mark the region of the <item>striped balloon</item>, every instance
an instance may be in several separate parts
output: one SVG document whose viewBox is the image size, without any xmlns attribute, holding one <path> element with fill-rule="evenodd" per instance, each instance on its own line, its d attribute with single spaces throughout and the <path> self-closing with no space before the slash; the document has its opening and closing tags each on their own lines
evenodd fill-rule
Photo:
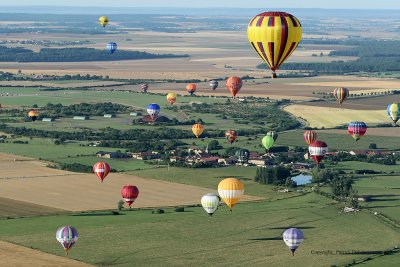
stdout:
<svg viewBox="0 0 400 267">
<path fill-rule="evenodd" d="M 204 132 L 204 127 L 199 123 L 197 123 L 192 126 L 192 131 L 197 138 Z"/>
<path fill-rule="evenodd" d="M 141 84 L 141 88 L 142 92 L 147 93 L 147 92 L 149 88 L 149 84 L 147 83 L 143 83 L 145 84 Z"/>
<path fill-rule="evenodd" d="M 155 103 L 154 103 L 147 105 L 147 111 L 150 116 L 153 120 L 157 118 L 158 114 L 159 114 L 161 109 L 159 105 Z"/>
<path fill-rule="evenodd" d="M 309 131 L 305 131 L 303 135 L 304 137 L 304 139 L 308 145 L 309 145 L 315 141 L 317 140 L 317 134 L 316 132 L 312 130 L 307 130 Z"/>
<path fill-rule="evenodd" d="M 283 239 L 285 243 L 290 249 L 291 250 L 293 255 L 296 250 L 302 242 L 304 239 L 304 235 L 302 231 L 296 228 L 288 228 L 283 234 Z"/>
<path fill-rule="evenodd" d="M 109 54 L 113 54 L 117 49 L 117 43 L 113 42 L 111 42 L 107 44 L 107 50 Z"/>
<path fill-rule="evenodd" d="M 255 16 L 249 23 L 247 32 L 248 34 L 248 40 L 261 59 L 264 60 L 272 72 L 273 78 L 277 77 L 275 72 L 283 63 L 295 50 L 299 44 L 302 36 L 302 27 L 300 21 L 292 15 L 284 12 L 265 12 Z"/>
<path fill-rule="evenodd" d="M 232 209 L 244 194 L 244 184 L 239 180 L 235 178 L 226 178 L 219 183 L 218 188 L 218 192 L 223 201 L 225 202 L 230 209 L 231 212 L 233 210 Z"/>
<path fill-rule="evenodd" d="M 218 81 L 214 80 L 211 80 L 209 84 L 212 90 L 216 90 L 219 84 Z"/>
<path fill-rule="evenodd" d="M 388 106 L 387 111 L 389 116 L 392 120 L 394 123 L 395 126 L 397 122 L 400 118 L 399 105 L 400 104 L 395 102 L 389 105 Z"/>
<path fill-rule="evenodd" d="M 317 163 L 318 165 L 328 152 L 328 147 L 326 143 L 321 141 L 314 141 L 316 142 L 312 142 L 309 146 L 309 153 L 316 163 Z"/>
<path fill-rule="evenodd" d="M 59 228 L 58 228 L 56 232 L 56 237 L 57 241 L 61 244 L 66 252 L 67 256 L 69 251 L 74 245 L 78 239 L 78 233 L 75 227 L 71 226 L 64 226 Z"/>
<path fill-rule="evenodd" d="M 131 207 L 132 203 L 136 200 L 139 194 L 139 190 L 136 186 L 132 185 L 125 185 L 121 190 L 121 195 L 125 202 Z"/>
<path fill-rule="evenodd" d="M 233 97 L 235 97 L 242 87 L 243 83 L 241 79 L 241 78 L 234 76 L 229 78 L 228 78 L 226 82 L 226 86 L 229 91 Z"/>
<path fill-rule="evenodd" d="M 349 133 L 357 143 L 360 138 L 364 136 L 367 130 L 367 126 L 364 122 L 360 122 L 356 121 L 358 122 L 350 122 L 348 126 L 348 131 Z"/>
<path fill-rule="evenodd" d="M 341 88 L 336 88 L 333 93 L 338 102 L 339 102 L 340 106 L 342 106 L 342 104 L 346 99 L 349 95 L 349 90 L 347 88 L 339 87 Z"/>
<path fill-rule="evenodd" d="M 221 199 L 217 194 L 209 193 L 208 193 L 201 198 L 201 204 L 202 206 L 209 215 L 210 217 L 211 218 L 214 213 L 215 213 L 219 206 Z"/>
<path fill-rule="evenodd" d="M 106 178 L 110 171 L 110 167 L 107 163 L 103 162 L 98 162 L 94 164 L 93 169 L 93 170 L 96 175 L 101 181 L 102 183 L 105 178 Z"/>
</svg>

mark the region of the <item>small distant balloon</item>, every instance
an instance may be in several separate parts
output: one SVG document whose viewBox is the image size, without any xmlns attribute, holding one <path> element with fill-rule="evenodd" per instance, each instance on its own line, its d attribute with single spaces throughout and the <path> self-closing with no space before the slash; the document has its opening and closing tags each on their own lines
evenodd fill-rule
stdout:
<svg viewBox="0 0 400 267">
<path fill-rule="evenodd" d="M 326 143 L 321 141 L 315 141 L 309 145 L 309 154 L 318 165 L 328 152 L 328 147 Z"/>
<path fill-rule="evenodd" d="M 161 109 L 159 105 L 155 103 L 154 103 L 147 105 L 147 111 L 150 116 L 153 120 L 155 120 L 160 112 Z"/>
<path fill-rule="evenodd" d="M 107 50 L 109 54 L 113 54 L 116 50 L 117 52 L 117 43 L 113 42 L 111 42 L 107 44 Z"/>
<path fill-rule="evenodd" d="M 274 140 L 272 136 L 271 136 L 268 135 L 264 136 L 262 140 L 262 144 L 267 151 L 269 151 L 269 150 L 274 144 Z"/>
<path fill-rule="evenodd" d="M 121 190 L 121 195 L 125 202 L 131 207 L 132 203 L 136 200 L 139 194 L 139 190 L 136 186 L 132 185 L 125 185 Z"/>
<path fill-rule="evenodd" d="M 177 95 L 174 93 L 168 93 L 167 96 L 167 101 L 171 104 L 169 105 L 173 105 L 176 101 L 177 99 Z"/>
<path fill-rule="evenodd" d="M 96 162 L 93 167 L 93 171 L 100 180 L 102 183 L 105 178 L 106 178 L 110 171 L 110 167 L 107 163 L 103 162 Z"/>
<path fill-rule="evenodd" d="M 211 218 L 214 213 L 215 213 L 219 206 L 221 199 L 219 196 L 219 195 L 212 193 L 208 193 L 201 198 L 201 204 L 202 206 L 209 215 Z"/>
<path fill-rule="evenodd" d="M 239 92 L 242 87 L 243 84 L 241 78 L 234 76 L 229 78 L 228 78 L 226 82 L 226 86 L 228 90 L 234 98 L 237 94 Z"/>
<path fill-rule="evenodd" d="M 198 138 L 204 131 L 204 127 L 199 123 L 197 123 L 192 126 L 192 131 L 194 135 Z"/>
<path fill-rule="evenodd" d="M 395 102 L 391 104 L 389 104 L 387 109 L 388 115 L 391 119 L 393 122 L 395 126 L 397 122 L 400 118 L 399 105 L 400 104 Z"/>
<path fill-rule="evenodd" d="M 196 92 L 197 88 L 196 84 L 192 83 L 191 83 L 186 86 L 186 90 L 191 96 Z"/>
<path fill-rule="evenodd" d="M 304 236 L 303 232 L 299 229 L 295 228 L 288 228 L 283 234 L 283 239 L 285 243 L 289 248 L 292 252 L 293 257 L 296 250 L 304 240 Z"/>
<path fill-rule="evenodd" d="M 56 237 L 57 241 L 61 244 L 66 252 L 67 256 L 72 247 L 74 246 L 78 239 L 78 233 L 75 227 L 71 226 L 65 226 L 58 228 L 56 232 Z"/>
<path fill-rule="evenodd" d="M 209 84 L 211 89 L 214 90 L 216 90 L 217 89 L 219 84 L 218 81 L 214 80 L 211 80 Z"/>
<path fill-rule="evenodd" d="M 342 106 L 343 102 L 346 100 L 349 95 L 349 90 L 347 88 L 339 87 L 341 88 L 336 88 L 333 93 L 338 102 L 339 102 L 340 106 Z"/>
<path fill-rule="evenodd" d="M 225 136 L 229 143 L 231 144 L 237 139 L 238 135 L 236 131 L 231 130 L 227 130 L 225 133 Z"/>
<path fill-rule="evenodd" d="M 306 130 L 308 131 L 305 131 L 303 135 L 305 142 L 309 145 L 315 141 L 317 140 L 317 133 L 315 131 L 311 130 Z"/>
<path fill-rule="evenodd" d="M 360 122 L 356 121 L 358 122 L 350 122 L 348 126 L 348 130 L 349 134 L 353 137 L 353 139 L 357 142 L 364 136 L 367 130 L 367 126 L 364 122 Z"/>
<path fill-rule="evenodd" d="M 149 88 L 149 84 L 147 83 L 143 83 L 145 84 L 141 84 L 141 91 L 145 93 L 147 93 Z"/>
<path fill-rule="evenodd" d="M 28 114 L 29 118 L 33 121 L 36 121 L 39 115 L 39 111 L 35 109 L 33 109 L 29 111 Z"/>
<path fill-rule="evenodd" d="M 104 16 L 102 16 L 99 18 L 99 22 L 102 27 L 106 27 L 106 25 L 107 25 L 109 21 L 108 17 Z"/>
</svg>

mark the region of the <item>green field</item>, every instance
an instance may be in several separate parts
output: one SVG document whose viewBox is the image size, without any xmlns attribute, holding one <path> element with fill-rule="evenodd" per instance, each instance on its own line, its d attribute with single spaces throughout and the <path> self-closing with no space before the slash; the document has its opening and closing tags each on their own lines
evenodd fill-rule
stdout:
<svg viewBox="0 0 400 267">
<path fill-rule="evenodd" d="M 51 216 L 0 221 L 0 239 L 61 256 L 65 255 L 54 236 L 55 230 L 62 225 L 74 225 L 80 233 L 78 242 L 71 252 L 69 257 L 99 266 L 130 266 L 134 263 L 141 266 L 166 266 L 241 266 L 245 265 L 254 266 L 330 266 L 334 264 L 343 264 L 373 256 L 380 250 L 391 248 L 399 244 L 400 231 L 385 226 L 369 212 L 362 212 L 355 214 L 339 214 L 337 205 L 332 204 L 330 200 L 315 194 L 309 194 L 304 196 L 272 202 L 251 203 L 237 205 L 231 215 L 224 205 L 210 220 L 201 208 L 187 208 L 185 213 L 177 213 L 168 209 L 165 214 L 151 214 L 149 210 L 125 212 L 118 216 L 111 216 L 105 212 L 71 215 Z M 281 239 L 282 232 L 292 225 L 303 229 L 306 238 L 294 257 Z M 353 251 L 354 249 L 368 254 L 332 255 L 317 255 L 322 251 Z M 393 264 L 398 257 L 387 257 L 387 263 Z"/>
</svg>

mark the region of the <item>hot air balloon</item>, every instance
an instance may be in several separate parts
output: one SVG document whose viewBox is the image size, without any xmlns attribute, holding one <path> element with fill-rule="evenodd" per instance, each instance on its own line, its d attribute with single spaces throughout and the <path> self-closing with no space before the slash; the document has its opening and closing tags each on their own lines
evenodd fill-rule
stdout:
<svg viewBox="0 0 400 267">
<path fill-rule="evenodd" d="M 262 144 L 265 148 L 267 151 L 273 146 L 274 142 L 274 140 L 272 136 L 265 135 L 267 136 L 264 136 L 262 140 Z"/>
<path fill-rule="evenodd" d="M 358 122 L 350 122 L 348 126 L 348 131 L 349 133 L 353 138 L 357 142 L 364 136 L 367 130 L 367 126 L 364 122 L 360 122 L 356 121 Z"/>
<path fill-rule="evenodd" d="M 219 84 L 218 81 L 214 80 L 211 80 L 209 84 L 212 90 L 216 90 Z"/>
<path fill-rule="evenodd" d="M 109 42 L 107 45 L 107 50 L 109 54 L 113 54 L 117 49 L 117 43 L 113 42 Z"/>
<path fill-rule="evenodd" d="M 135 201 L 139 194 L 139 191 L 137 187 L 133 185 L 125 185 L 121 190 L 121 195 L 125 202 L 131 207 L 132 203 Z"/>
<path fill-rule="evenodd" d="M 388 106 L 387 111 L 389 116 L 392 120 L 395 126 L 400 117 L 399 106 L 399 105 L 400 104 L 395 102 L 389 105 Z"/>
<path fill-rule="evenodd" d="M 160 112 L 160 106 L 158 104 L 154 103 L 147 105 L 147 111 L 150 116 L 153 120 L 155 120 Z"/>
<path fill-rule="evenodd" d="M 235 178 L 226 178 L 219 183 L 218 188 L 218 192 L 223 201 L 225 202 L 230 209 L 231 213 L 234 206 L 240 199 L 243 195 L 244 191 L 244 184 L 239 180 Z"/>
<path fill-rule="evenodd" d="M 33 121 L 36 121 L 39 115 L 39 114 L 38 110 L 34 109 L 33 109 L 29 111 L 28 114 L 29 118 Z"/>
<path fill-rule="evenodd" d="M 302 231 L 296 228 L 288 228 L 283 234 L 283 239 L 285 243 L 290 249 L 292 252 L 293 257 L 294 255 L 294 253 L 304 239 L 304 235 Z"/>
<path fill-rule="evenodd" d="M 107 163 L 103 162 L 98 162 L 94 164 L 93 169 L 93 170 L 96 175 L 101 181 L 102 183 L 105 178 L 106 178 L 110 171 L 110 167 Z"/>
<path fill-rule="evenodd" d="M 249 150 L 245 149 L 238 149 L 240 150 L 236 150 L 235 155 L 238 159 L 238 162 L 242 164 L 248 161 L 250 154 Z"/>
<path fill-rule="evenodd" d="M 141 88 L 142 92 L 147 93 L 147 92 L 149 88 L 149 87 L 148 83 L 143 83 L 145 84 L 141 84 Z"/>
<path fill-rule="evenodd" d="M 309 146 L 309 154 L 318 165 L 328 152 L 328 147 L 326 143 L 321 141 L 313 141 Z"/>
<path fill-rule="evenodd" d="M 247 32 L 249 41 L 253 48 L 261 58 L 261 59 L 265 61 L 268 66 L 272 71 L 273 78 L 277 77 L 275 72 L 292 53 L 297 48 L 302 36 L 302 29 L 301 24 L 297 18 L 290 14 L 283 12 L 266 12 L 257 15 L 250 21 Z"/>
<path fill-rule="evenodd" d="M 192 83 L 188 84 L 186 87 L 186 91 L 192 96 L 195 92 L 197 88 L 196 84 Z"/>
<path fill-rule="evenodd" d="M 197 123 L 192 126 L 192 131 L 197 138 L 204 132 L 204 127 L 199 123 Z"/>
<path fill-rule="evenodd" d="M 272 137 L 274 141 L 276 141 L 278 137 L 278 133 L 275 131 L 269 131 L 267 134 L 267 136 L 271 136 Z"/>
<path fill-rule="evenodd" d="M 236 131 L 231 130 L 227 130 L 225 133 L 225 136 L 229 143 L 231 144 L 237 139 L 238 135 Z"/>
<path fill-rule="evenodd" d="M 101 16 L 99 19 L 99 23 L 104 27 L 106 27 L 106 25 L 107 25 L 109 21 L 108 17 L 104 16 Z"/>
<path fill-rule="evenodd" d="M 172 105 L 176 102 L 177 96 L 175 93 L 168 93 L 167 96 L 167 100 L 170 104 L 171 105 Z"/>
<path fill-rule="evenodd" d="M 75 227 L 71 226 L 65 226 L 58 228 L 56 232 L 56 237 L 57 241 L 61 244 L 66 252 L 67 256 L 69 252 L 69 251 L 74 245 L 77 242 L 78 238 L 78 233 Z"/>
<path fill-rule="evenodd" d="M 219 206 L 221 199 L 217 194 L 209 193 L 208 193 L 201 198 L 201 204 L 202 206 L 209 215 L 210 217 L 211 218 L 214 213 L 215 213 Z"/>
<path fill-rule="evenodd" d="M 304 137 L 304 139 L 308 145 L 309 145 L 315 141 L 317 140 L 317 134 L 316 132 L 312 130 L 307 130 L 309 131 L 305 131 L 303 135 Z"/>
<path fill-rule="evenodd" d="M 226 86 L 229 91 L 233 97 L 235 97 L 242 87 L 243 84 L 241 78 L 235 76 L 228 78 L 228 80 L 226 82 Z"/>
<path fill-rule="evenodd" d="M 333 93 L 338 102 L 339 102 L 340 106 L 342 106 L 342 104 L 346 99 L 349 95 L 349 90 L 346 88 L 342 88 L 342 87 L 340 88 L 336 88 Z"/>
</svg>

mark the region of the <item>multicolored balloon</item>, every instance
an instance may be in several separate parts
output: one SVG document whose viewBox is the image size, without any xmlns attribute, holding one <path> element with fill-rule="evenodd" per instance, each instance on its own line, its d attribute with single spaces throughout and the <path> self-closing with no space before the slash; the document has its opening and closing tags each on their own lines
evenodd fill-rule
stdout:
<svg viewBox="0 0 400 267">
<path fill-rule="evenodd" d="M 192 126 L 192 131 L 197 138 L 204 132 L 204 127 L 199 123 L 197 123 Z"/>
<path fill-rule="evenodd" d="M 78 239 L 78 233 L 75 227 L 71 226 L 64 226 L 59 228 L 58 228 L 56 232 L 56 237 L 57 241 L 61 244 L 66 252 L 67 256 L 68 254 L 70 249 L 74 246 Z"/>
<path fill-rule="evenodd" d="M 348 126 L 348 131 L 349 133 L 353 138 L 357 142 L 364 136 L 367 130 L 367 126 L 364 122 L 360 122 L 356 121 L 357 122 L 350 122 Z"/>
<path fill-rule="evenodd" d="M 228 78 L 226 82 L 226 86 L 229 91 L 233 97 L 235 97 L 242 87 L 243 84 L 241 78 L 234 76 L 229 78 Z"/>
<path fill-rule="evenodd" d="M 278 134 L 276 131 L 269 131 L 267 134 L 267 136 L 271 136 L 272 137 L 274 141 L 276 141 L 279 135 Z"/>
<path fill-rule="evenodd" d="M 208 193 L 201 198 L 201 204 L 202 206 L 209 215 L 210 217 L 211 218 L 214 213 L 215 213 L 219 206 L 221 199 L 219 196 L 219 195 L 212 193 Z"/>
<path fill-rule="evenodd" d="M 304 240 L 304 235 L 302 231 L 296 228 L 288 228 L 283 234 L 283 239 L 285 243 L 290 249 L 292 252 L 293 257 L 296 250 Z"/>
<path fill-rule="evenodd" d="M 303 135 L 305 142 L 309 145 L 315 141 L 317 140 L 317 133 L 315 131 L 311 130 L 306 130 L 308 131 L 305 131 Z"/>
<path fill-rule="evenodd" d="M 104 16 L 101 16 L 99 19 L 99 23 L 104 27 L 106 27 L 106 25 L 107 25 L 109 21 L 108 17 Z"/>
<path fill-rule="evenodd" d="M 244 183 L 239 180 L 235 178 L 226 178 L 219 183 L 218 188 L 218 192 L 223 201 L 225 202 L 230 209 L 232 213 L 232 209 L 244 194 Z"/>
<path fill-rule="evenodd" d="M 142 92 L 147 93 L 147 92 L 149 88 L 149 84 L 147 83 L 143 83 L 145 84 L 141 84 L 141 88 Z"/>
<path fill-rule="evenodd" d="M 94 164 L 93 169 L 93 170 L 96 175 L 100 180 L 102 183 L 105 178 L 106 178 L 110 171 L 110 167 L 107 163 L 103 162 L 98 162 Z"/>
<path fill-rule="evenodd" d="M 346 99 L 349 95 L 349 90 L 347 88 L 339 87 L 341 88 L 336 88 L 333 93 L 338 102 L 339 102 L 340 106 L 342 106 L 342 104 Z"/>
<path fill-rule="evenodd" d="M 211 80 L 209 84 L 212 90 L 216 90 L 219 84 L 218 81 L 214 80 Z"/>
<path fill-rule="evenodd" d="M 272 72 L 273 78 L 277 77 L 275 72 L 283 63 L 295 50 L 301 41 L 302 33 L 302 27 L 300 21 L 292 15 L 284 12 L 267 12 L 256 15 L 250 22 L 247 31 L 250 44 L 257 53 L 266 63 Z"/>
<path fill-rule="evenodd" d="M 394 103 L 388 105 L 387 110 L 389 116 L 392 120 L 395 126 L 400 117 L 399 107 L 399 103 L 394 102 Z"/>
<path fill-rule="evenodd" d="M 35 109 L 33 109 L 29 111 L 28 114 L 29 118 L 33 121 L 36 121 L 39 115 L 39 111 Z"/>
<path fill-rule="evenodd" d="M 113 54 L 116 50 L 117 52 L 117 43 L 113 42 L 111 42 L 107 44 L 107 50 L 109 54 Z"/>
<path fill-rule="evenodd" d="M 274 140 L 272 136 L 267 135 L 265 136 L 264 136 L 262 140 L 262 144 L 267 151 L 274 145 Z"/>
<path fill-rule="evenodd" d="M 326 143 L 321 141 L 315 141 L 309 145 L 309 154 L 318 165 L 328 152 L 328 147 Z"/>
<path fill-rule="evenodd" d="M 236 131 L 231 130 L 227 130 L 225 133 L 225 136 L 229 143 L 231 144 L 237 139 L 238 135 Z"/>
<path fill-rule="evenodd" d="M 150 116 L 153 120 L 155 120 L 160 112 L 161 109 L 159 105 L 155 103 L 154 103 L 147 105 L 147 111 Z"/>
<path fill-rule="evenodd" d="M 176 102 L 177 96 L 175 93 L 168 93 L 167 96 L 167 100 L 170 104 L 171 105 L 172 105 Z"/>
<path fill-rule="evenodd" d="M 186 90 L 191 96 L 196 92 L 197 88 L 196 84 L 192 83 L 191 83 L 186 86 Z"/>
<path fill-rule="evenodd" d="M 131 207 L 132 203 L 136 200 L 139 194 L 139 190 L 136 186 L 132 185 L 125 185 L 121 190 L 121 195 L 125 202 Z"/>
</svg>

